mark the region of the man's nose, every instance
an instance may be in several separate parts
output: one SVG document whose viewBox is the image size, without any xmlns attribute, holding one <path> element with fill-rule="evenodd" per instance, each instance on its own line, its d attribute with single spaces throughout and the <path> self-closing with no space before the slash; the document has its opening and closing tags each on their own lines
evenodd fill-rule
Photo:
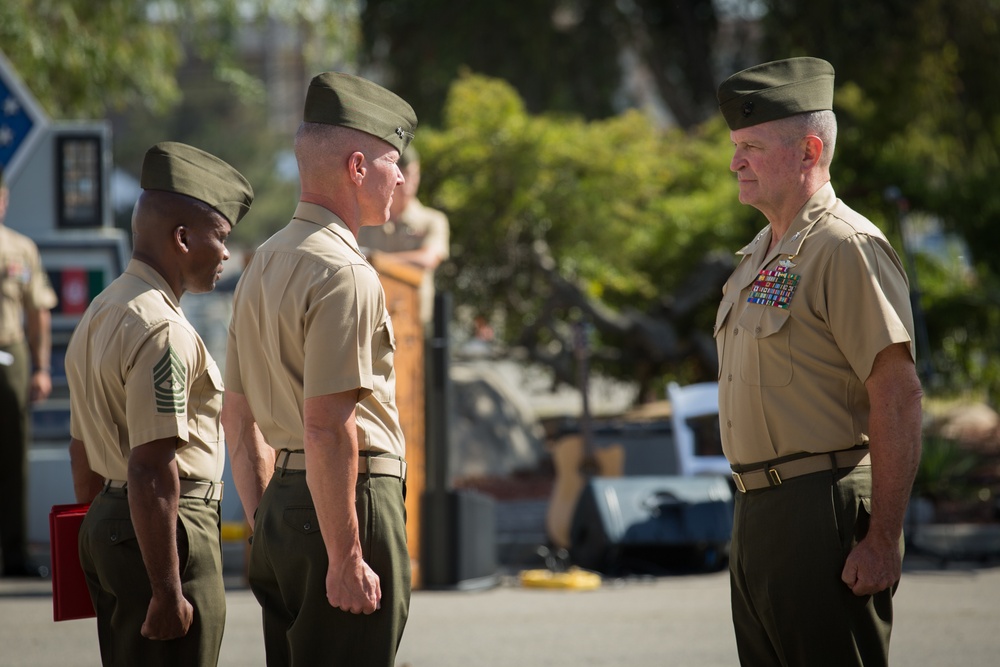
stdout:
<svg viewBox="0 0 1000 667">
<path fill-rule="evenodd" d="M 729 169 L 733 172 L 738 172 L 744 165 L 744 161 L 742 157 L 738 152 L 734 152 L 733 158 L 731 160 Z"/>
</svg>

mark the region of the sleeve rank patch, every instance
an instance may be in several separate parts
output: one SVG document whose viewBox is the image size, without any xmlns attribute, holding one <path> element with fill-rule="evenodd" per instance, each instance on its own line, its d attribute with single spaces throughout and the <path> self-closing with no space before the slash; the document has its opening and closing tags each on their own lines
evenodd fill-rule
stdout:
<svg viewBox="0 0 1000 667">
<path fill-rule="evenodd" d="M 183 415 L 186 411 L 186 369 L 171 346 L 153 369 L 153 379 L 157 413 Z"/>
</svg>

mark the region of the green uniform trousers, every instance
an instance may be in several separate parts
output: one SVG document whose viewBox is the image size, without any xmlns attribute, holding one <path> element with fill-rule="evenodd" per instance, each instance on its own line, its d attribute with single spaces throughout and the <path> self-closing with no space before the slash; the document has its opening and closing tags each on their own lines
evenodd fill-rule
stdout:
<svg viewBox="0 0 1000 667">
<path fill-rule="evenodd" d="M 327 554 L 304 471 L 280 471 L 275 472 L 262 498 L 255 517 L 255 527 L 249 565 L 250 586 L 262 608 L 267 667 L 392 667 L 408 613 L 410 594 L 410 567 L 405 528 L 404 482 L 396 477 L 360 474 L 356 487 L 356 507 L 363 558 L 380 578 L 381 608 L 370 615 L 356 615 L 330 606 L 326 596 Z"/>
<path fill-rule="evenodd" d="M 9 365 L 0 364 L 0 454 L 0 546 L 2 553 L 4 570 L 17 571 L 27 567 L 27 501 L 28 458 L 27 454 L 30 412 L 29 397 L 29 359 L 27 343 L 22 342 L 0 348 L 13 356 L 13 363 Z"/>
<path fill-rule="evenodd" d="M 225 623 L 226 608 L 222 568 L 219 502 L 188 498 L 179 499 L 177 535 L 183 594 L 194 607 L 193 623 L 185 637 L 166 641 L 154 641 L 142 637 L 141 630 L 152 594 L 131 518 L 126 490 L 110 489 L 100 494 L 92 504 L 81 527 L 79 547 L 81 562 L 96 612 L 102 663 L 105 667 L 148 667 L 213 667 L 217 664 Z"/>
<path fill-rule="evenodd" d="M 732 610 L 740 663 L 749 667 L 871 667 L 888 665 L 888 646 L 893 616 L 892 597 L 896 587 L 873 595 L 857 597 L 840 579 L 847 554 L 866 533 L 870 522 L 871 467 L 860 467 L 850 470 L 822 472 L 786 480 L 780 486 L 737 494 L 730 564 Z"/>
</svg>

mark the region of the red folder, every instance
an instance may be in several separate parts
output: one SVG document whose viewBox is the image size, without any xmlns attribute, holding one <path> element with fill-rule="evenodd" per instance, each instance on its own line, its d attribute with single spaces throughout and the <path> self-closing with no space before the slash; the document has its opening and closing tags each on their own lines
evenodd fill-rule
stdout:
<svg viewBox="0 0 1000 667">
<path fill-rule="evenodd" d="M 88 504 L 53 505 L 49 516 L 53 595 L 53 620 L 59 621 L 95 617 L 96 615 L 79 558 L 78 545 L 80 527 L 89 506 Z"/>
</svg>

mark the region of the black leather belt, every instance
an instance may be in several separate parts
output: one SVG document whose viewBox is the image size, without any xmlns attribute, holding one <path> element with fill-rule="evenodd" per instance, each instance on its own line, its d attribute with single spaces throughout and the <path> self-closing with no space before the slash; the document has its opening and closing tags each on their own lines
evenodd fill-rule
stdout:
<svg viewBox="0 0 1000 667">
<path fill-rule="evenodd" d="M 732 476 L 739 491 L 744 492 L 778 486 L 785 480 L 817 472 L 871 465 L 869 449 L 865 447 L 827 453 L 823 453 L 774 464 L 766 464 L 759 468 L 741 472 L 733 472 Z"/>
</svg>

